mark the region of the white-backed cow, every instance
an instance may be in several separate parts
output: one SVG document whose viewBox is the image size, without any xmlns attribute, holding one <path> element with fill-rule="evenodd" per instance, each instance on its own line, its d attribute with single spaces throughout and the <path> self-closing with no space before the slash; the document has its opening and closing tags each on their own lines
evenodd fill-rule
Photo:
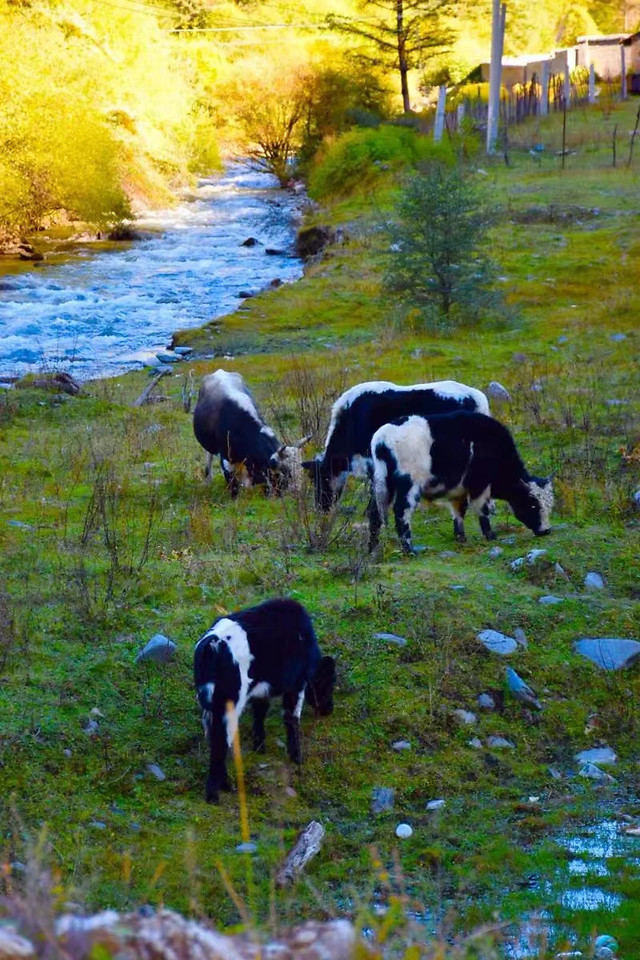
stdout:
<svg viewBox="0 0 640 960">
<path fill-rule="evenodd" d="M 489 521 L 488 501 L 491 497 L 506 500 L 517 518 L 537 535 L 548 534 L 553 495 L 551 479 L 531 476 L 525 468 L 509 430 L 496 419 L 476 413 L 459 412 L 442 415 L 405 417 L 383 426 L 374 433 L 371 444 L 373 467 L 373 495 L 369 513 L 371 549 L 377 545 L 380 526 L 385 522 L 388 507 L 393 501 L 396 527 L 403 549 L 413 553 L 410 520 L 420 498 L 448 500 L 454 517 L 454 535 L 460 542 L 465 540 L 463 518 L 469 507 L 478 514 L 482 531 L 487 540 L 496 538 Z"/>
<path fill-rule="evenodd" d="M 218 803 L 219 791 L 231 789 L 226 767 L 226 751 L 232 744 L 240 715 L 250 700 L 253 708 L 253 741 L 255 750 L 264 751 L 265 736 L 264 723 L 271 697 L 282 697 L 284 723 L 286 729 L 288 754 L 293 762 L 302 763 L 299 723 L 305 695 L 321 716 L 332 712 L 335 665 L 333 658 L 321 656 L 311 620 L 305 608 L 295 600 L 279 598 L 225 616 L 217 620 L 196 644 L 194 658 L 194 680 L 210 754 L 209 770 L 206 786 L 206 801 Z"/>
<path fill-rule="evenodd" d="M 341 494 L 349 473 L 367 476 L 370 469 L 370 446 L 373 433 L 384 424 L 403 416 L 413 414 L 424 415 L 444 413 L 456 410 L 469 410 L 489 415 L 489 406 L 486 396 L 479 390 L 451 380 L 403 386 L 386 381 L 376 381 L 361 383 L 344 392 L 333 405 L 324 452 L 311 461 L 306 461 L 301 464 L 311 475 L 314 482 L 316 506 L 328 511 Z"/>
<path fill-rule="evenodd" d="M 219 455 L 223 473 L 232 495 L 237 496 L 240 487 L 256 484 L 265 484 L 283 487 L 300 484 L 302 473 L 300 449 L 308 437 L 293 446 L 282 445 L 271 428 L 266 425 L 250 392 L 240 374 L 219 369 L 203 378 L 193 416 L 193 427 L 196 438 L 206 452 L 205 477 L 210 478 L 213 455 Z M 276 451 L 278 455 L 278 462 L 270 462 Z"/>
</svg>

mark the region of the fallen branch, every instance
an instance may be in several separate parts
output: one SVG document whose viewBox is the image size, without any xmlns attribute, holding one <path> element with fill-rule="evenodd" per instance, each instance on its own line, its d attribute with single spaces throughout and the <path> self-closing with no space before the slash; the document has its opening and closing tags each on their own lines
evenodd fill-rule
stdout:
<svg viewBox="0 0 640 960">
<path fill-rule="evenodd" d="M 132 404 L 133 407 L 139 407 L 147 403 L 153 390 L 160 381 L 169 371 L 161 370 L 145 388 L 137 399 Z"/>
<path fill-rule="evenodd" d="M 278 871 L 276 881 L 279 886 L 284 886 L 291 882 L 301 873 L 308 861 L 314 857 L 320 850 L 322 841 L 325 835 L 325 828 L 317 821 L 311 821 L 298 837 L 295 844 Z"/>
</svg>

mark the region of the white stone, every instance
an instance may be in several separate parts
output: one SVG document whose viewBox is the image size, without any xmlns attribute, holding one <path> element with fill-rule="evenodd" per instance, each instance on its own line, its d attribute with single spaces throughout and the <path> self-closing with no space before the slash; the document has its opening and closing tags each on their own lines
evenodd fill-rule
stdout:
<svg viewBox="0 0 640 960">
<path fill-rule="evenodd" d="M 155 634 L 147 643 L 144 648 L 140 651 L 136 657 L 136 663 L 147 661 L 162 663 L 168 662 L 172 657 L 176 649 L 176 645 L 172 640 L 161 634 Z"/>
<path fill-rule="evenodd" d="M 637 640 L 624 638 L 581 638 L 574 643 L 575 650 L 580 654 L 589 659 L 602 669 L 609 671 L 620 669 L 630 666 L 640 658 L 640 644 Z"/>
<path fill-rule="evenodd" d="M 146 768 L 148 772 L 152 774 L 158 781 L 162 781 L 166 780 L 166 776 L 159 766 L 155 763 L 148 763 Z"/>
<path fill-rule="evenodd" d="M 615 782 L 614 778 L 600 769 L 598 766 L 592 763 L 586 763 L 579 771 L 580 776 L 591 779 L 611 782 Z"/>
<path fill-rule="evenodd" d="M 516 640 L 499 632 L 492 629 L 487 629 L 480 632 L 477 636 L 477 640 L 485 646 L 489 650 L 502 656 L 506 656 L 514 652 L 518 647 Z"/>
<path fill-rule="evenodd" d="M 453 714 L 460 723 L 464 725 L 474 725 L 477 721 L 477 717 L 473 712 L 469 711 L 459 708 L 454 710 Z"/>
<path fill-rule="evenodd" d="M 495 710 L 495 706 L 496 706 L 494 698 L 489 694 L 483 693 L 478 696 L 477 701 L 478 707 L 482 709 L 489 710 Z"/>
<path fill-rule="evenodd" d="M 602 590 L 604 587 L 604 582 L 602 576 L 596 572 L 588 572 L 584 579 L 584 585 L 587 590 Z"/>
<path fill-rule="evenodd" d="M 469 746 L 475 749 L 482 749 L 482 742 L 477 736 L 468 741 L 468 746 Z"/>
<path fill-rule="evenodd" d="M 400 823 L 396 828 L 395 833 L 398 838 L 402 839 L 406 839 L 412 836 L 413 831 L 410 825 L 406 823 Z"/>
<path fill-rule="evenodd" d="M 574 759 L 581 764 L 585 764 L 589 763 L 599 765 L 615 764 L 618 758 L 616 753 L 609 747 L 605 747 L 588 749 L 580 752 L 575 755 Z"/>
<path fill-rule="evenodd" d="M 445 807 L 446 803 L 445 799 L 435 799 L 427 802 L 426 808 L 428 811 L 432 811 L 441 809 Z"/>
<path fill-rule="evenodd" d="M 541 597 L 540 597 L 538 602 L 543 605 L 553 605 L 558 604 L 563 602 L 563 599 L 552 595 L 546 595 Z"/>
<path fill-rule="evenodd" d="M 501 749 L 514 748 L 515 744 L 504 737 L 498 736 L 491 736 L 487 738 L 487 746 L 492 749 Z"/>
<path fill-rule="evenodd" d="M 511 395 L 505 387 L 497 381 L 491 381 L 488 386 L 486 392 L 489 397 L 496 400 L 507 401 L 511 401 Z"/>
</svg>

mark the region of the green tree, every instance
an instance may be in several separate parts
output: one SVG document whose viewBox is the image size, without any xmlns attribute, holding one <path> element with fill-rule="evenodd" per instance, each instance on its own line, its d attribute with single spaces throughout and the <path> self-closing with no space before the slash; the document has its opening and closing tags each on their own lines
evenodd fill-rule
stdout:
<svg viewBox="0 0 640 960">
<path fill-rule="evenodd" d="M 494 277 L 494 265 L 481 251 L 481 245 L 492 218 L 473 179 L 457 166 L 451 168 L 438 164 L 408 179 L 401 190 L 393 219 L 387 226 L 391 242 L 386 257 L 385 288 L 396 296 L 406 311 L 416 311 L 426 324 L 434 328 L 448 328 L 459 322 L 477 319 L 490 308 L 500 304 L 500 298 L 490 286 Z"/>
<path fill-rule="evenodd" d="M 369 64 L 395 71 L 399 77 L 404 112 L 411 112 L 408 76 L 411 70 L 422 67 L 429 57 L 447 46 L 453 37 L 444 24 L 443 17 L 452 9 L 452 0 L 361 0 L 359 7 L 362 15 L 358 18 L 330 16 L 329 21 L 333 28 L 366 41 L 359 55 Z"/>
</svg>

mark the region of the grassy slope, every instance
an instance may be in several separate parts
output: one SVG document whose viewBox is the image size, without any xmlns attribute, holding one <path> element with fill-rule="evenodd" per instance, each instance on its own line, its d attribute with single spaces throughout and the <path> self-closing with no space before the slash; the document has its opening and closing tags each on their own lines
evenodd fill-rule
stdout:
<svg viewBox="0 0 640 960">
<path fill-rule="evenodd" d="M 365 550 L 361 489 L 355 484 L 329 533 L 303 502 L 265 500 L 257 490 L 231 503 L 219 476 L 208 489 L 201 480 L 202 456 L 180 404 L 181 376 L 164 380 L 169 402 L 134 410 L 128 405 L 147 381 L 143 373 L 94 384 L 77 400 L 23 392 L 0 396 L 1 626 L 0 753 L 3 854 L 8 861 L 24 858 L 23 835 L 46 823 L 61 896 L 118 907 L 146 900 L 204 912 L 222 924 L 240 919 L 216 866 L 220 860 L 257 918 L 269 919 L 269 876 L 299 828 L 315 816 L 325 821 L 329 837 L 309 873 L 314 883 L 274 897 L 281 920 L 368 907 L 402 884 L 432 924 L 452 909 L 456 927 L 543 906 L 583 935 L 595 929 L 617 935 L 626 960 L 638 955 L 638 862 L 602 878 L 560 879 L 565 854 L 553 837 L 623 811 L 637 815 L 639 671 L 604 676 L 571 651 L 577 636 L 638 636 L 638 518 L 629 501 L 638 484 L 638 461 L 622 456 L 638 446 L 638 178 L 634 171 L 610 169 L 607 151 L 591 147 L 606 121 L 599 112 L 574 121 L 582 139 L 564 174 L 549 149 L 538 166 L 526 152 L 514 153 L 512 168 L 487 164 L 485 180 L 505 212 L 490 241 L 521 321 L 509 331 L 470 330 L 442 339 L 390 330 L 378 285 L 375 236 L 363 198 L 338 203 L 328 215 L 347 224 L 348 241 L 310 269 L 303 282 L 254 299 L 215 327 L 180 336 L 206 351 L 244 351 L 225 365 L 243 373 L 273 420 L 294 439 L 312 422 L 302 404 L 300 382 L 320 402 L 323 430 L 330 401 L 344 385 L 378 376 L 405 382 L 451 377 L 482 387 L 496 378 L 512 391 L 513 402 L 493 410 L 513 428 L 528 466 L 557 472 L 556 530 L 539 545 L 501 506 L 495 521 L 504 552 L 494 560 L 471 518 L 465 547 L 453 544 L 448 516 L 436 508 L 417 512 L 414 534 L 428 549 L 418 560 L 403 559 L 389 530 L 380 561 L 371 565 Z M 303 721 L 307 760 L 300 776 L 286 764 L 277 709 L 269 721 L 267 756 L 245 755 L 251 832 L 259 846 L 252 870 L 234 849 L 240 838 L 237 797 L 225 797 L 217 809 L 203 803 L 205 753 L 190 685 L 192 644 L 218 613 L 280 592 L 300 597 L 314 615 L 323 648 L 339 657 L 338 705 L 332 719 Z M 487 625 L 510 633 L 522 626 L 530 644 L 509 661 L 542 695 L 545 710 L 535 718 L 507 698 L 503 712 L 481 714 L 475 729 L 456 727 L 452 709 L 473 709 L 479 692 L 502 689 L 505 662 L 481 650 L 474 635 Z M 586 717 L 595 710 L 601 721 L 597 735 L 620 753 L 616 785 L 600 788 L 574 777 L 573 754 L 596 740 L 584 732 Z M 556 896 L 567 883 L 620 891 L 626 896 L 616 913 L 563 915 Z M 180 644 L 171 666 L 134 666 L 134 653 L 158 630 Z M 379 784 L 396 787 L 395 811 L 377 816 L 370 814 L 371 789 Z M 542 544 L 549 554 L 539 569 L 513 573 L 509 561 Z M 470 736 L 508 736 L 517 749 L 499 752 L 470 748 Z M 599 209 L 599 215 L 558 222 L 556 211 L 572 205 Z M 603 593 L 587 594 L 581 584 L 588 570 L 599 570 L 607 582 Z M 371 638 L 378 630 L 391 630 L 409 639 L 404 649 Z M 392 831 L 401 819 L 411 822 L 415 835 L 399 847 Z M 437 815 L 425 811 L 427 800 L 443 796 L 448 806 Z M 96 734 L 83 732 L 92 708 L 100 709 Z M 566 599 L 552 608 L 537 603 L 549 591 Z M 168 779 L 159 783 L 145 768 L 158 761 Z M 411 741 L 411 751 L 396 754 L 389 745 L 398 738 Z M 204 360 L 190 364 L 197 377 L 219 364 Z M 632 126 L 631 108 L 613 118 L 625 131 Z M 551 144 L 555 129 L 530 134 Z M 556 209 L 540 221 L 532 206 Z M 554 781 L 550 764 L 567 775 Z"/>
</svg>

